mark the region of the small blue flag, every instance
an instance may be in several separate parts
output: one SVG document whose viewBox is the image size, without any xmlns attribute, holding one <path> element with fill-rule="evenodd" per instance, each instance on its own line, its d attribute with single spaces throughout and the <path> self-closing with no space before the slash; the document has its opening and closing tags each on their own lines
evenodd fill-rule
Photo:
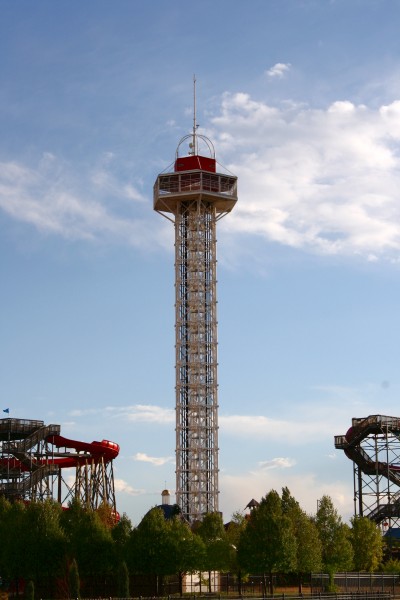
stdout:
<svg viewBox="0 0 400 600">
<path fill-rule="evenodd" d="M 4 414 L 5 413 L 9 413 L 10 412 L 9 408 L 5 408 L 7 409 L 3 409 Z"/>
</svg>

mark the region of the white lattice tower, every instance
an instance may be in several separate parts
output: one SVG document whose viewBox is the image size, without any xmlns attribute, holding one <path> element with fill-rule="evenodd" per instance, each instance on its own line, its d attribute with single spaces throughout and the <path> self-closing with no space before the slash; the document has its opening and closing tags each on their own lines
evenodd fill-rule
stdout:
<svg viewBox="0 0 400 600">
<path fill-rule="evenodd" d="M 237 177 L 216 172 L 216 163 L 213 145 L 209 139 L 197 133 L 197 126 L 194 119 L 193 133 L 183 138 L 179 143 L 173 172 L 159 175 L 154 187 L 154 209 L 174 223 L 175 231 L 176 388 L 176 499 L 184 517 L 190 522 L 201 520 L 205 513 L 218 511 L 218 392 L 217 367 L 216 222 L 232 210 L 237 200 Z M 186 141 L 190 142 L 188 156 L 181 158 L 178 152 Z M 199 141 L 209 151 L 210 157 L 199 155 Z"/>
</svg>

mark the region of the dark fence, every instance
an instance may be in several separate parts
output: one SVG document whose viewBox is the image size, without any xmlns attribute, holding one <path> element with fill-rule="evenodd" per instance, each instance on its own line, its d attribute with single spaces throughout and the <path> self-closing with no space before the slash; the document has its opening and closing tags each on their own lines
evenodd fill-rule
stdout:
<svg viewBox="0 0 400 600">
<path fill-rule="evenodd" d="M 358 593 L 342 594 L 338 593 L 328 594 L 319 594 L 313 595 L 307 594 L 296 596 L 285 594 L 275 594 L 272 596 L 253 596 L 251 600 L 267 600 L 265 598 L 277 600 L 367 600 L 394 600 L 399 598 L 400 596 L 394 596 L 389 592 L 366 592 L 364 593 Z M 183 595 L 184 600 L 245 600 L 249 596 L 239 595 L 212 594 L 192 595 Z M 147 597 L 141 596 L 137 597 L 123 598 L 112 597 L 105 599 L 103 597 L 97 598 L 86 598 L 80 600 L 177 600 L 178 596 L 174 595 L 170 596 L 151 596 Z"/>
<path fill-rule="evenodd" d="M 400 595 L 400 578 L 398 574 L 347 572 L 335 574 L 332 582 L 341 594 L 381 593 L 389 592 L 393 595 Z M 312 594 L 319 593 L 326 593 L 329 583 L 329 575 L 322 573 L 312 573 L 310 583 Z"/>
<path fill-rule="evenodd" d="M 235 575 L 212 573 L 211 584 L 208 580 L 208 573 L 189 575 L 185 577 L 182 586 L 184 600 L 226 600 L 233 599 L 248 600 L 268 599 L 283 600 L 391 600 L 400 597 L 400 575 L 377 573 L 352 573 L 336 573 L 332 579 L 325 573 L 314 573 L 305 575 L 300 581 L 298 575 L 273 575 L 272 583 L 266 575 L 254 575 L 240 581 Z M 136 576 L 130 577 L 130 598 L 144 600 L 163 599 L 177 599 L 180 595 L 180 586 L 178 577 Z M 117 584 L 112 580 L 99 582 L 86 580 L 81 588 L 82 597 L 87 599 L 124 600 L 116 596 Z M 37 595 L 42 598 L 66 598 L 65 591 L 60 589 L 58 593 L 50 596 L 45 594 Z M 329 593 L 333 588 L 336 593 Z M 9 596 L 17 595 L 11 592 Z M 271 595 L 271 583 L 273 592 Z"/>
<path fill-rule="evenodd" d="M 295 600 L 308 597 L 328 598 L 336 600 L 387 600 L 386 595 L 400 596 L 400 577 L 396 574 L 348 572 L 335 574 L 331 582 L 327 573 L 309 573 L 304 575 L 299 582 L 298 575 L 277 574 L 272 577 L 273 596 L 278 599 L 286 599 Z M 211 586 L 208 580 L 208 573 L 198 574 L 188 575 L 184 578 L 183 591 L 186 600 L 204 598 L 211 600 L 215 599 L 251 597 L 255 599 L 270 596 L 270 581 L 268 576 L 258 575 L 252 575 L 241 581 L 236 575 L 229 573 L 211 573 Z M 161 578 L 137 576 L 130 579 L 130 591 L 133 597 L 149 598 L 178 596 L 180 591 L 178 577 L 165 577 Z M 334 585 L 335 594 L 329 594 Z"/>
</svg>

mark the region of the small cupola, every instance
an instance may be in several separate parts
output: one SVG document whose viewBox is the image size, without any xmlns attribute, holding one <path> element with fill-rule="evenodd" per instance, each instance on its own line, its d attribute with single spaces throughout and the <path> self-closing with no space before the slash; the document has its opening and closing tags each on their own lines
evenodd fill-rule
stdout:
<svg viewBox="0 0 400 600">
<path fill-rule="evenodd" d="M 165 488 L 162 492 L 162 505 L 170 505 L 170 491 L 166 489 Z"/>
</svg>

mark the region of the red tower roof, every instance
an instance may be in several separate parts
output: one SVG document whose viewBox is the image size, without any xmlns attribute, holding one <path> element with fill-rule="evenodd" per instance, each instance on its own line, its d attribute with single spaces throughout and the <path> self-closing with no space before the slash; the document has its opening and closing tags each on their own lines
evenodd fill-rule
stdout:
<svg viewBox="0 0 400 600">
<path fill-rule="evenodd" d="M 201 170 L 216 173 L 216 162 L 215 158 L 211 157 L 206 157 L 198 155 L 188 155 L 190 156 L 180 157 L 176 158 L 174 168 L 174 172 L 184 171 Z"/>
</svg>

